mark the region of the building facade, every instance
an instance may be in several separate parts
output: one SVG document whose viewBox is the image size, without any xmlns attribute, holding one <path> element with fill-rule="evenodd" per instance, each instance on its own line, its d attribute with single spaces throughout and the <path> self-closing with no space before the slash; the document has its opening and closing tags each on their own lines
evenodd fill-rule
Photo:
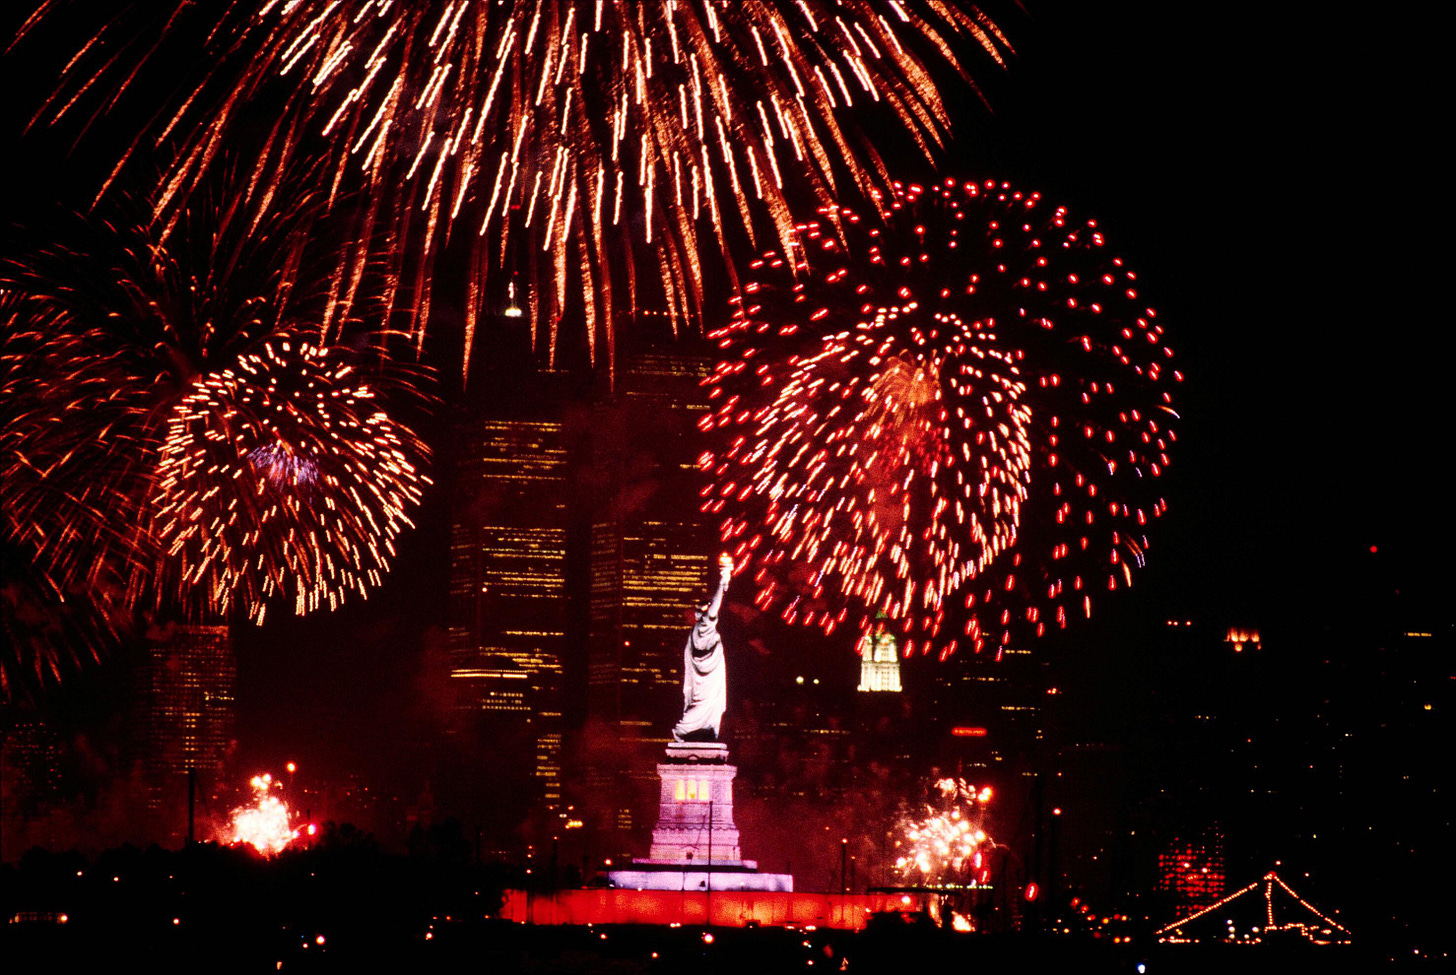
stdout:
<svg viewBox="0 0 1456 975">
<path fill-rule="evenodd" d="M 179 810 L 186 797 L 187 779 L 192 776 L 200 799 L 207 800 L 218 784 L 234 742 L 236 659 L 227 625 L 170 624 L 154 626 L 147 634 L 146 651 L 135 673 L 133 737 L 135 753 L 149 789 L 149 802 L 153 810 Z"/>
<path fill-rule="evenodd" d="M 451 532 L 449 654 L 453 697 L 472 730 L 507 747 L 530 753 L 530 766 L 544 811 L 558 817 L 562 811 L 563 671 L 567 622 L 567 448 L 560 418 L 487 415 L 464 420 L 457 428 L 458 461 Z"/>
<path fill-rule="evenodd" d="M 622 357 L 613 390 L 597 408 L 585 460 L 592 477 L 590 522 L 587 720 L 591 730 L 584 777 L 589 795 L 614 797 L 610 803 L 597 802 L 591 815 L 608 833 L 605 844 L 622 846 L 655 816 L 656 779 L 653 754 L 665 744 L 682 706 L 683 649 L 695 604 L 705 597 L 717 574 L 715 534 L 706 516 L 699 511 L 696 426 L 708 405 L 702 381 L 711 368 L 711 358 L 685 345 L 661 351 L 646 351 Z M 612 782 L 629 784 L 629 788 L 606 788 Z"/>
</svg>

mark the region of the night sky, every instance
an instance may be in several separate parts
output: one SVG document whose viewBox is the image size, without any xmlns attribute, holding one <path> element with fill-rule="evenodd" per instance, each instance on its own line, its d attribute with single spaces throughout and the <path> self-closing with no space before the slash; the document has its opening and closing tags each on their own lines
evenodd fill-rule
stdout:
<svg viewBox="0 0 1456 975">
<path fill-rule="evenodd" d="M 1373 587 L 1405 588 L 1427 605 L 1448 565 L 1441 551 L 1452 534 L 1449 511 L 1437 489 L 1435 321 L 1422 289 L 1431 254 L 1417 244 L 1421 190 L 1406 169 L 1414 137 L 1377 105 L 1397 94 L 1396 64 L 1370 65 L 1346 25 L 1265 16 L 1252 27 L 1166 5 L 1061 6 L 1006 19 L 1018 53 L 1002 76 L 979 71 L 989 108 L 964 91 L 955 117 L 957 137 L 940 169 L 946 175 L 996 175 L 1096 218 L 1142 279 L 1169 328 L 1178 363 L 1188 377 L 1180 396 L 1183 425 L 1167 488 L 1170 506 L 1137 589 L 1109 601 L 1073 636 L 1113 651 L 1118 620 L 1194 616 L 1264 625 L 1325 620 L 1378 597 Z M 406 540 L 399 567 L 371 601 L 329 616 L 277 621 L 241 644 L 239 737 L 246 752 L 266 764 L 293 754 L 381 759 L 373 738 L 390 725 L 359 717 L 396 711 L 401 683 L 420 679 L 420 633 L 442 619 L 444 500 L 437 489 L 418 534 Z"/>
<path fill-rule="evenodd" d="M 1044 652 L 1077 658 L 1083 696 L 1117 702 L 1121 681 L 1142 663 L 1126 636 L 1172 616 L 1250 625 L 1288 634 L 1313 632 L 1400 595 L 1400 606 L 1449 638 L 1450 539 L 1449 492 L 1437 488 L 1438 421 L 1450 409 L 1436 398 L 1446 312 L 1430 282 L 1440 257 L 1425 235 L 1443 228 L 1428 163 L 1434 115 L 1416 110 L 1426 91 L 1418 61 L 1385 39 L 1396 27 L 1215 4 L 1029 4 L 997 15 L 1017 51 L 1003 73 L 969 57 L 986 102 L 946 81 L 956 137 L 938 168 L 942 175 L 1003 178 L 1100 221 L 1114 248 L 1126 256 L 1165 323 L 1186 381 L 1176 404 L 1183 419 L 1166 489 L 1169 506 L 1136 587 L 1102 602 L 1098 612 Z M 275 615 L 262 629 L 239 630 L 238 731 L 240 767 L 276 768 L 286 761 L 410 789 L 411 772 L 439 720 L 431 706 L 442 660 L 449 471 L 440 470 L 416 531 L 405 538 L 396 568 L 373 598 L 298 620 Z M 69 173 L 92 167 L 86 158 L 61 159 L 45 136 L 15 143 L 34 179 L 11 203 L 18 213 L 39 197 L 76 199 Z M 101 708 L 113 663 L 59 693 L 59 708 Z M 45 91 L 44 70 L 13 58 L 2 67 L 18 103 Z M 446 431 L 447 407 L 421 425 L 434 438 Z M 928 180 L 935 174 L 921 163 L 905 177 Z"/>
</svg>

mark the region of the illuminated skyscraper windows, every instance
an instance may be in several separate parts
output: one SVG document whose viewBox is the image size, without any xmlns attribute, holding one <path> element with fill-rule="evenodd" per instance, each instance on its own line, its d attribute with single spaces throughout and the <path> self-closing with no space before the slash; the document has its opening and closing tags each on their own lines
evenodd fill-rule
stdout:
<svg viewBox="0 0 1456 975">
<path fill-rule="evenodd" d="M 468 420 L 457 431 L 459 462 L 451 543 L 451 676 L 457 702 L 493 734 L 507 729 L 519 733 L 532 751 L 534 774 L 548 809 L 558 813 L 561 805 L 562 685 L 567 610 L 566 573 L 568 520 L 566 475 L 567 455 L 562 423 L 555 420 L 491 417 Z"/>
<path fill-rule="evenodd" d="M 145 656 L 136 673 L 135 742 L 140 763 L 151 787 L 151 803 L 155 809 L 184 797 L 185 777 L 193 771 L 202 794 L 206 792 L 219 777 L 233 742 L 236 663 L 228 626 L 172 624 L 153 628 L 148 635 Z"/>
</svg>

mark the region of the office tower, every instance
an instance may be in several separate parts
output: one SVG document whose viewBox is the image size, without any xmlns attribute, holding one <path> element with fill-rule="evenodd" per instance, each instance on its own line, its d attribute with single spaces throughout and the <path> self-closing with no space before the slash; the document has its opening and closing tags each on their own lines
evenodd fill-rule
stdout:
<svg viewBox="0 0 1456 975">
<path fill-rule="evenodd" d="M 232 747 L 235 710 L 234 689 L 236 662 L 227 625 L 172 624 L 153 627 L 148 634 L 146 653 L 137 670 L 135 742 L 140 763 L 150 787 L 150 800 L 153 810 L 185 801 L 186 776 L 195 772 L 198 801 L 206 800 L 217 783 Z"/>
<path fill-rule="evenodd" d="M 944 757 L 953 759 L 969 776 L 992 772 L 1004 777 L 1013 767 L 1025 774 L 1033 765 L 1046 729 L 1044 709 L 1049 693 L 1046 662 L 1028 649 L 1007 648 L 997 660 L 971 654 L 958 654 L 931 670 L 932 714 L 938 723 Z"/>
<path fill-rule="evenodd" d="M 3 771 L 8 814 L 25 816 L 42 810 L 62 795 L 64 779 L 62 768 L 65 745 L 56 730 L 36 715 L 22 712 L 12 717 L 0 732 L 0 767 Z"/>
<path fill-rule="evenodd" d="M 855 645 L 855 655 L 858 659 L 859 682 L 853 695 L 854 735 L 853 755 L 857 764 L 874 763 L 884 768 L 895 767 L 906 771 L 915 765 L 912 743 L 920 737 L 913 732 L 915 710 L 911 695 L 905 693 L 902 681 L 899 643 L 882 615 Z"/>
<path fill-rule="evenodd" d="M 529 769 L 549 815 L 561 812 L 562 682 L 567 611 L 566 572 L 568 520 L 567 499 L 567 447 L 558 408 L 547 408 L 526 419 L 515 409 L 463 421 L 456 430 L 458 456 L 451 543 L 449 650 L 455 696 L 472 729 L 495 747 L 529 755 Z"/>
<path fill-rule="evenodd" d="M 1215 825 L 1188 837 L 1175 837 L 1159 853 L 1157 859 L 1158 891 L 1166 897 L 1173 913 L 1181 915 L 1191 909 L 1208 905 L 1224 896 L 1226 879 L 1222 831 Z"/>
</svg>

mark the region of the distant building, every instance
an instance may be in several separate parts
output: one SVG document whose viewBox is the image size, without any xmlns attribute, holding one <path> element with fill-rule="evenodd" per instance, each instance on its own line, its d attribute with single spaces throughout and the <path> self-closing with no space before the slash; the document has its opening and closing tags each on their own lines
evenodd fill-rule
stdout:
<svg viewBox="0 0 1456 975">
<path fill-rule="evenodd" d="M 64 755 L 63 741 L 55 729 L 35 715 L 21 713 L 12 718 L 0 734 L 3 751 L 0 755 L 0 768 L 3 772 L 8 813 L 25 816 L 42 810 L 50 803 L 60 798 L 65 782 L 62 766 Z"/>
<path fill-rule="evenodd" d="M 458 469 L 456 474 L 451 546 L 449 648 L 455 700 L 479 731 L 507 746 L 530 751 L 533 772 L 547 811 L 559 814 L 561 806 L 563 659 L 567 621 L 567 447 L 560 419 L 489 416 L 468 419 L 457 430 Z"/>
<path fill-rule="evenodd" d="M 977 770 L 1009 772 L 1012 767 L 1028 772 L 1045 734 L 1046 706 L 1056 689 L 1048 687 L 1045 658 L 1027 649 L 1007 648 L 1000 660 L 964 653 L 953 656 L 931 672 L 932 713 L 942 725 L 943 754 L 973 777 L 980 774 Z"/>
<path fill-rule="evenodd" d="M 857 691 L 870 693 L 885 692 L 901 693 L 902 689 L 900 678 L 899 653 L 894 636 L 881 624 L 873 630 L 864 634 L 856 648 L 861 660 L 861 677 Z"/>
<path fill-rule="evenodd" d="M 699 524 L 691 519 L 640 519 L 600 522 L 592 526 L 591 563 L 591 624 L 590 691 L 593 715 L 619 728 L 624 737 L 651 742 L 665 742 L 676 714 L 681 711 L 683 648 L 695 603 L 704 597 L 714 563 Z"/>
<path fill-rule="evenodd" d="M 1224 895 L 1226 879 L 1222 832 L 1215 825 L 1191 837 L 1175 837 L 1157 856 L 1158 889 L 1179 913 L 1211 904 Z"/>
<path fill-rule="evenodd" d="M 169 624 L 153 628 L 148 634 L 146 653 L 136 673 L 134 734 L 137 754 L 150 786 L 153 809 L 174 801 L 189 771 L 195 773 L 199 797 L 208 795 L 220 776 L 234 740 L 236 662 L 228 626 Z"/>
</svg>

